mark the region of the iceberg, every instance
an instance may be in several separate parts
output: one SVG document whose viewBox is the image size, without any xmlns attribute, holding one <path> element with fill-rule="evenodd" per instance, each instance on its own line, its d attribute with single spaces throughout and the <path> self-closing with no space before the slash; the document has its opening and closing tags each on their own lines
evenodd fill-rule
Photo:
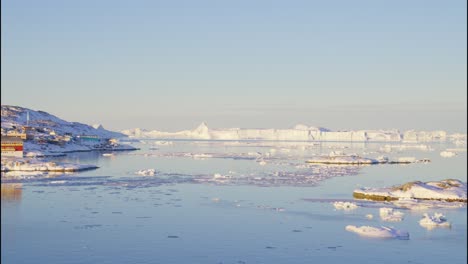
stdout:
<svg viewBox="0 0 468 264">
<path fill-rule="evenodd" d="M 129 129 L 120 132 L 130 137 L 139 138 L 170 139 L 216 140 L 260 140 L 283 141 L 337 141 L 360 142 L 436 142 L 443 141 L 449 138 L 445 131 L 416 131 L 412 130 L 402 133 L 398 130 L 358 130 L 332 131 L 326 128 L 313 126 L 308 126 L 304 124 L 299 124 L 287 129 L 263 128 L 259 129 L 251 128 L 230 128 L 210 129 L 204 121 L 199 126 L 192 130 L 186 130 L 175 132 L 167 132 L 155 130 L 151 131 L 139 128 Z M 453 137 L 460 138 L 458 134 Z"/>
<path fill-rule="evenodd" d="M 436 213 L 435 212 L 433 216 L 431 216 L 426 213 L 424 213 L 422 218 L 419 222 L 419 224 L 429 230 L 431 230 L 437 227 L 451 227 L 451 223 L 447 221 L 447 220 L 444 215 L 440 213 Z"/>
</svg>

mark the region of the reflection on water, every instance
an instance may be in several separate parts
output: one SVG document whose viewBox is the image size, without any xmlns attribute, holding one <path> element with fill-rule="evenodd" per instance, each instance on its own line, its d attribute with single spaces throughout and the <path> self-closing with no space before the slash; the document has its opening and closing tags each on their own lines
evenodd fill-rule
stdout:
<svg viewBox="0 0 468 264">
<path fill-rule="evenodd" d="M 22 196 L 22 184 L 20 183 L 2 183 L 1 186 L 1 200 L 4 201 L 13 201 L 18 202 L 21 200 Z"/>
</svg>

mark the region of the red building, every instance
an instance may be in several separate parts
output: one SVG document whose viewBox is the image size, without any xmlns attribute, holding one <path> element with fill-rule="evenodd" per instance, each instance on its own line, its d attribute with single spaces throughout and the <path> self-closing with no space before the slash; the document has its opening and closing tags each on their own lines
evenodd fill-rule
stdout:
<svg viewBox="0 0 468 264">
<path fill-rule="evenodd" d="M 22 139 L 18 137 L 8 136 L 1 136 L 1 154 L 2 156 L 6 156 L 23 157 L 23 141 Z"/>
</svg>

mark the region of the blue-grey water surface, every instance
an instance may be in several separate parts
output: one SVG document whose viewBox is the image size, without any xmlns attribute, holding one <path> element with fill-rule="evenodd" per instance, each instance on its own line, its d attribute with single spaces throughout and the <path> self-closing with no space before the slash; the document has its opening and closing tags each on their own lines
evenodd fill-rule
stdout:
<svg viewBox="0 0 468 264">
<path fill-rule="evenodd" d="M 155 145 L 154 141 L 148 140 L 142 143 L 133 143 L 142 150 L 130 152 L 118 152 L 111 156 L 103 156 L 101 152 L 73 153 L 56 160 L 99 165 L 100 169 L 71 174 L 43 176 L 24 179 L 2 176 L 1 225 L 1 263 L 264 263 L 465 263 L 467 259 L 467 208 L 420 211 L 404 210 L 405 216 L 402 222 L 382 222 L 377 215 L 380 205 L 360 207 L 351 211 L 336 210 L 330 200 L 351 200 L 353 190 L 360 187 L 384 187 L 416 180 L 426 181 L 452 178 L 467 181 L 466 151 L 452 158 L 441 158 L 439 152 L 453 146 L 449 144 L 430 144 L 432 150 L 402 149 L 382 154 L 382 147 L 388 143 L 356 144 L 343 143 L 311 144 L 300 143 L 280 144 L 273 142 L 242 142 L 238 143 L 216 142 L 173 141 L 173 145 Z M 303 162 L 313 154 L 328 153 L 334 150 L 359 154 L 363 156 L 415 157 L 419 159 L 428 158 L 432 162 L 403 165 L 378 165 L 361 167 L 331 166 L 323 168 L 307 165 Z M 346 225 L 392 226 L 410 232 L 410 240 L 364 238 L 345 230 Z M 424 212 L 442 212 L 452 224 L 452 228 L 437 228 L 429 231 L 418 224 Z M 142 169 L 154 169 L 158 172 L 153 176 L 141 176 L 134 173 Z M 374 214 L 374 219 L 366 219 L 366 214 Z M 264 157 L 266 164 L 261 165 L 259 157 Z"/>
</svg>

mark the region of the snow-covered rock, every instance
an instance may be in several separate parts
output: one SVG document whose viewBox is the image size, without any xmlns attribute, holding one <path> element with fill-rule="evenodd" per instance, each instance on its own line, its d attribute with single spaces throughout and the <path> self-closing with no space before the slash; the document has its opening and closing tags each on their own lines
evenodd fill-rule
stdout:
<svg viewBox="0 0 468 264">
<path fill-rule="evenodd" d="M 427 182 L 419 182 L 421 181 L 410 182 L 399 186 L 380 188 L 363 188 L 354 191 L 353 196 L 359 199 L 382 200 L 398 200 L 402 198 L 406 199 L 410 198 L 414 199 L 431 200 L 441 200 L 457 202 L 467 202 L 467 184 L 455 179 L 448 179 L 446 180 Z"/>
</svg>

